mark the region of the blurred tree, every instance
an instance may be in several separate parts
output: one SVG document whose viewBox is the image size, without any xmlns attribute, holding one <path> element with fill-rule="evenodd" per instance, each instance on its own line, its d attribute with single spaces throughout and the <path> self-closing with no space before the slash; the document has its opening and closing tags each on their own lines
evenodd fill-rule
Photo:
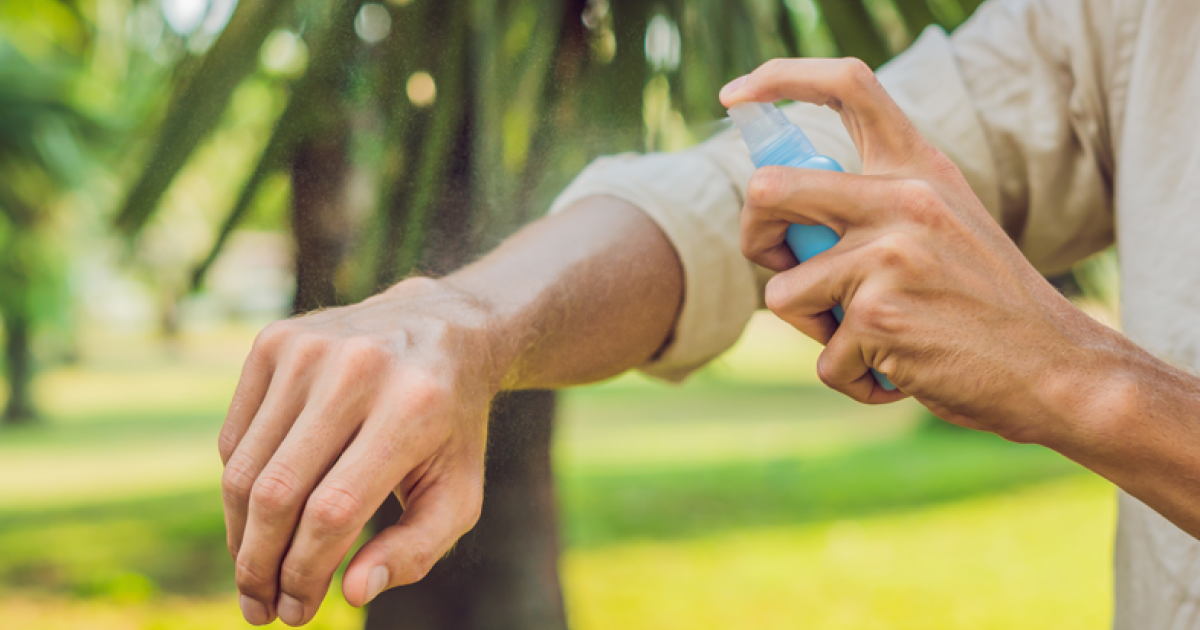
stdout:
<svg viewBox="0 0 1200 630">
<path fill-rule="evenodd" d="M 220 121 L 238 84 L 254 73 L 260 50 L 272 32 L 300 33 L 309 53 L 307 69 L 287 86 L 291 96 L 193 279 L 197 286 L 231 234 L 248 215 L 260 187 L 274 172 L 287 171 L 291 182 L 292 235 L 296 246 L 296 312 L 358 300 L 417 271 L 439 274 L 458 268 L 530 219 L 592 156 L 623 150 L 685 147 L 700 123 L 724 116 L 714 94 L 722 84 L 771 57 L 805 53 L 858 55 L 877 66 L 941 14 L 924 0 L 469 0 L 393 0 L 385 4 L 352 0 L 242 0 L 222 33 L 199 60 L 184 58 L 154 146 L 117 216 L 116 225 L 133 239 L 144 228 L 176 175 Z M 564 628 L 565 620 L 557 575 L 557 539 L 549 449 L 555 398 L 545 391 L 502 395 L 491 420 L 487 469 L 488 493 L 480 523 L 423 583 L 386 593 L 372 605 L 369 628 Z M 355 181 L 371 181 L 373 201 L 364 218 L 349 199 Z M 394 523 L 400 507 L 389 501 L 377 519 L 382 524 Z M 929 0 L 941 8 L 957 0 Z"/>
<path fill-rule="evenodd" d="M 135 233 L 143 227 L 172 181 L 201 143 L 217 124 L 237 86 L 258 64 L 258 50 L 278 19 L 281 12 L 290 4 L 289 0 L 242 0 L 217 42 L 195 67 L 184 63 L 168 108 L 169 113 L 155 135 L 156 141 L 148 161 L 151 166 L 143 170 L 127 195 L 126 202 L 116 216 L 116 226 L 128 233 Z"/>
<path fill-rule="evenodd" d="M 0 316 L 3 320 L 5 339 L 4 366 L 10 389 L 3 415 L 4 424 L 30 421 L 37 415 L 30 390 L 34 372 L 31 341 L 38 324 L 55 317 L 65 308 L 63 266 L 54 243 L 52 205 L 62 189 L 78 181 L 86 165 L 77 143 L 81 133 L 95 127 L 68 101 L 73 69 L 44 60 L 40 66 L 30 62 L 0 34 Z M 68 12 L 59 18 L 72 22 L 74 16 Z"/>
</svg>

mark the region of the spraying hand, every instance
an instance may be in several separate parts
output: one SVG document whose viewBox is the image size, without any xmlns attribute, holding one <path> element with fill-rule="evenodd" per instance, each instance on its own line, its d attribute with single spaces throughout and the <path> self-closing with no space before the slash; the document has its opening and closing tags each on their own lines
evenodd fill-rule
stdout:
<svg viewBox="0 0 1200 630">
<path fill-rule="evenodd" d="M 864 64 L 856 60 L 775 60 L 724 88 L 721 97 L 727 107 L 749 102 L 772 102 L 784 98 L 826 105 L 838 111 L 863 159 L 863 175 L 773 166 L 759 169 L 751 180 L 742 217 L 742 250 L 753 261 L 778 273 L 765 289 L 768 308 L 825 347 L 817 366 L 824 383 L 862 402 L 893 402 L 905 394 L 884 390 L 870 374 L 871 368 L 885 374 L 904 392 L 914 396 L 941 417 L 966 426 L 992 430 L 1012 439 L 1030 440 L 1059 429 L 1061 395 L 1087 397 L 1088 379 L 1101 364 L 1088 350 L 1115 343 L 1117 335 L 1080 313 L 1036 272 L 988 213 L 953 163 L 920 135 Z M 784 236 L 792 224 L 827 225 L 842 239 L 836 245 L 799 265 Z M 829 311 L 840 303 L 846 311 L 840 328 Z"/>
</svg>

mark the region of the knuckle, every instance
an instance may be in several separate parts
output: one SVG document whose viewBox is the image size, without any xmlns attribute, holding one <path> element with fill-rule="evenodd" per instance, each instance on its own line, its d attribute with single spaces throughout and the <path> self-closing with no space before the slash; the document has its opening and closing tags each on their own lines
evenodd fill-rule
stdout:
<svg viewBox="0 0 1200 630">
<path fill-rule="evenodd" d="M 439 317 L 426 319 L 421 325 L 422 336 L 436 343 L 443 343 L 454 338 L 454 333 L 462 329 L 455 326 L 448 321 Z"/>
<path fill-rule="evenodd" d="M 239 591 L 251 595 L 258 595 L 269 594 L 273 589 L 275 577 L 255 563 L 244 559 L 240 559 L 236 562 L 235 573 L 235 582 Z"/>
<path fill-rule="evenodd" d="M 438 555 L 434 552 L 432 547 L 426 544 L 416 544 L 411 551 L 411 559 L 412 563 L 419 573 L 418 580 L 424 577 L 432 568 L 438 559 Z"/>
<path fill-rule="evenodd" d="M 857 377 L 852 377 L 850 372 L 839 372 L 838 357 L 844 356 L 844 352 L 849 351 L 848 347 L 841 352 L 831 352 L 827 350 L 820 355 L 818 359 L 816 372 L 819 379 L 824 385 L 849 397 L 860 402 L 864 402 L 863 393 L 854 387 Z"/>
<path fill-rule="evenodd" d="M 258 354 L 271 353 L 291 335 L 295 325 L 292 320 L 280 320 L 271 323 L 262 329 L 256 337 L 252 347 L 252 354 Z"/>
<path fill-rule="evenodd" d="M 776 275 L 769 280 L 764 291 L 764 302 L 766 307 L 772 312 L 778 314 L 788 307 L 792 293 L 786 283 L 782 280 L 780 275 Z"/>
<path fill-rule="evenodd" d="M 867 63 L 860 59 L 855 57 L 848 57 L 841 60 L 841 71 L 846 80 L 856 86 L 870 86 L 877 82 L 877 78 L 874 72 Z"/>
<path fill-rule="evenodd" d="M 910 219 L 925 223 L 940 217 L 943 204 L 940 196 L 929 182 L 917 179 L 909 179 L 900 183 L 898 194 L 899 206 L 903 213 Z"/>
<path fill-rule="evenodd" d="M 406 290 L 411 291 L 415 294 L 435 294 L 441 291 L 445 288 L 441 281 L 427 276 L 413 276 L 402 281 L 399 285 Z"/>
<path fill-rule="evenodd" d="M 893 336 L 899 333 L 901 329 L 902 313 L 891 302 L 881 299 L 869 298 L 855 304 L 856 312 L 856 327 L 864 332 L 877 335 Z"/>
<path fill-rule="evenodd" d="M 321 586 L 322 578 L 310 566 L 289 559 L 285 562 L 280 571 L 280 587 L 282 591 L 306 603 L 314 599 L 319 601 L 321 593 L 317 592 Z"/>
<path fill-rule="evenodd" d="M 831 353 L 828 349 L 819 355 L 816 366 L 816 373 L 820 381 L 825 385 L 833 389 L 838 389 L 841 384 L 836 377 L 836 368 L 835 361 Z"/>
<path fill-rule="evenodd" d="M 401 573 L 400 578 L 403 583 L 409 584 L 418 582 L 428 575 L 439 558 L 432 546 L 422 542 L 415 542 L 408 549 L 409 562 L 400 569 Z"/>
<path fill-rule="evenodd" d="M 314 362 L 322 356 L 328 348 L 329 340 L 322 335 L 311 332 L 306 332 L 295 336 L 291 343 L 297 360 L 303 364 Z"/>
<path fill-rule="evenodd" d="M 769 76 L 773 76 L 778 74 L 786 69 L 789 63 L 789 60 L 784 58 L 774 58 L 767 61 L 760 66 L 760 71 Z"/>
<path fill-rule="evenodd" d="M 365 503 L 358 491 L 343 483 L 333 482 L 315 492 L 310 499 L 306 510 L 316 528 L 322 532 L 331 533 L 343 533 L 355 527 L 365 509 Z"/>
<path fill-rule="evenodd" d="M 229 462 L 238 445 L 238 441 L 234 434 L 234 429 L 227 425 L 221 429 L 218 438 L 218 451 L 223 462 Z"/>
<path fill-rule="evenodd" d="M 899 359 L 894 353 L 888 353 L 879 358 L 877 369 L 882 373 L 888 375 L 893 378 L 898 378 L 902 376 Z"/>
<path fill-rule="evenodd" d="M 882 236 L 876 241 L 875 246 L 874 258 L 880 266 L 897 271 L 909 271 L 915 267 L 916 253 L 916 243 L 912 242 L 912 239 L 902 233 L 893 232 Z"/>
<path fill-rule="evenodd" d="M 416 369 L 406 373 L 403 382 L 403 391 L 406 405 L 419 412 L 430 412 L 442 406 L 452 395 L 448 386 L 435 376 L 424 370 Z"/>
<path fill-rule="evenodd" d="M 253 488 L 257 474 L 256 468 L 248 458 L 235 456 L 231 457 L 222 474 L 222 492 L 226 497 L 240 501 L 248 499 Z"/>
<path fill-rule="evenodd" d="M 266 468 L 255 482 L 252 490 L 251 499 L 256 506 L 268 513 L 279 513 L 288 511 L 298 505 L 301 485 L 297 475 L 282 464 L 271 464 Z"/>
<path fill-rule="evenodd" d="M 351 372 L 372 371 L 379 369 L 385 364 L 388 358 L 388 352 L 384 346 L 379 340 L 369 337 L 354 337 L 343 342 L 338 354 L 338 364 L 343 370 Z"/>
<path fill-rule="evenodd" d="M 928 172 L 935 175 L 939 175 L 954 180 L 961 180 L 965 184 L 965 178 L 955 162 L 929 142 L 923 143 L 928 152 Z"/>
<path fill-rule="evenodd" d="M 765 167 L 757 170 L 751 178 L 747 190 L 747 204 L 750 209 L 770 207 L 779 203 L 785 196 L 788 184 L 787 173 L 782 167 Z"/>
</svg>

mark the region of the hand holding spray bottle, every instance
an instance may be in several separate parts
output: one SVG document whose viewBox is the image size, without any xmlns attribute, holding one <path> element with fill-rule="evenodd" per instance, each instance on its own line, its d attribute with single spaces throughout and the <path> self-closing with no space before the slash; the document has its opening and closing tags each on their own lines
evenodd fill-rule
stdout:
<svg viewBox="0 0 1200 630">
<path fill-rule="evenodd" d="M 818 154 L 811 142 L 799 127 L 791 123 L 781 111 L 772 104 L 758 103 L 745 103 L 731 108 L 728 113 L 740 131 L 750 151 L 753 163 L 759 168 L 772 165 L 844 172 L 843 168 L 831 158 Z M 787 228 L 785 240 L 798 261 L 802 262 L 833 247 L 840 240 L 836 232 L 826 226 L 794 224 Z M 875 379 L 885 390 L 892 391 L 897 388 L 884 375 L 872 370 Z M 832 313 L 839 323 L 844 319 L 844 311 L 841 305 L 832 308 Z"/>
</svg>

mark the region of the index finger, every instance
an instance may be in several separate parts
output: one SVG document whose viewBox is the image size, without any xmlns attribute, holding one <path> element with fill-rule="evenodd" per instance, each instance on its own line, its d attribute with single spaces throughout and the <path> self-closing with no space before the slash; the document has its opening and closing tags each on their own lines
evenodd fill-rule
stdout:
<svg viewBox="0 0 1200 630">
<path fill-rule="evenodd" d="M 750 181 L 741 218 L 741 246 L 743 255 L 750 260 L 773 271 L 781 271 L 792 268 L 797 262 L 785 241 L 787 231 L 792 224 L 823 225 L 835 231 L 839 238 L 844 237 L 850 229 L 881 225 L 891 220 L 905 190 L 906 182 L 883 178 L 811 169 L 770 166 L 756 170 Z"/>
<path fill-rule="evenodd" d="M 319 607 L 334 573 L 373 513 L 396 488 L 398 480 L 424 477 L 429 471 L 435 451 L 446 435 L 422 423 L 422 418 L 437 417 L 445 413 L 440 385 L 409 380 L 399 394 L 379 404 L 377 411 L 364 422 L 361 429 L 309 497 L 280 570 L 281 603 L 287 596 L 295 613 L 284 619 L 307 621 Z M 393 417 L 389 409 L 406 409 L 404 418 Z"/>
<path fill-rule="evenodd" d="M 787 99 L 827 106 L 839 113 L 863 160 L 864 173 L 890 172 L 906 165 L 924 145 L 925 141 L 866 64 L 856 58 L 841 59 L 777 59 L 766 62 L 750 74 L 727 85 L 721 92 L 721 102 L 727 107 L 748 102 L 772 102 Z"/>
<path fill-rule="evenodd" d="M 281 323 L 276 321 L 259 333 L 245 362 L 218 439 L 218 446 L 223 465 L 227 465 L 231 457 L 244 437 L 249 427 L 264 401 L 275 371 L 274 355 L 283 335 Z"/>
</svg>

